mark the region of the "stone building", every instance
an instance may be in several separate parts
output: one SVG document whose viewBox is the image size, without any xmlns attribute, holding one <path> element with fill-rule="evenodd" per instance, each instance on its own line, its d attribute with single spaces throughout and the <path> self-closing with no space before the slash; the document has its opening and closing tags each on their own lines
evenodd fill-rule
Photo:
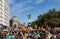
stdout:
<svg viewBox="0 0 60 39">
<path fill-rule="evenodd" d="M 10 24 L 12 30 L 17 30 L 19 24 L 18 19 L 16 16 L 13 16 L 11 20 L 11 24 L 10 22 L 11 26 Z"/>
</svg>

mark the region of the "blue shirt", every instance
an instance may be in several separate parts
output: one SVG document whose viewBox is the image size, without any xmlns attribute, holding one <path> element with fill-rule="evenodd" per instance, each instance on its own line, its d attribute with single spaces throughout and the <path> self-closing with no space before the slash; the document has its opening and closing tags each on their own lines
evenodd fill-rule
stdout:
<svg viewBox="0 0 60 39">
<path fill-rule="evenodd" d="M 38 33 L 34 32 L 34 36 L 35 35 Z"/>
<path fill-rule="evenodd" d="M 14 39 L 14 35 L 9 36 L 9 35 L 5 38 L 10 39 L 12 39 L 10 38 Z"/>
</svg>

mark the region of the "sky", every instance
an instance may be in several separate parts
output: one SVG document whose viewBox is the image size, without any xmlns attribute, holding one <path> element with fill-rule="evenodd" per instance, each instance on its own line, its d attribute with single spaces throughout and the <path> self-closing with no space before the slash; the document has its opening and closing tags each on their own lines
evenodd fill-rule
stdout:
<svg viewBox="0 0 60 39">
<path fill-rule="evenodd" d="M 45 13 L 49 11 L 47 10 L 50 10 L 54 8 L 57 10 L 60 10 L 60 0 L 6 0 L 6 1 L 8 4 L 10 8 L 10 20 L 14 15 L 17 16 L 19 22 L 22 23 L 26 23 L 27 25 L 28 20 L 27 15 L 30 14 L 31 16 L 31 21 L 35 21 L 40 14 L 44 14 Z"/>
</svg>

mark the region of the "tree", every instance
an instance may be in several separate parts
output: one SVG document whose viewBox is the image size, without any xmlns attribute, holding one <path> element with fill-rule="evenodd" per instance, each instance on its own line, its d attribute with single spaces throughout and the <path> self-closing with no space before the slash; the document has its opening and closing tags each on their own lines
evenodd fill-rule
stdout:
<svg viewBox="0 0 60 39">
<path fill-rule="evenodd" d="M 36 24 L 37 26 L 37 20 L 35 21 L 33 21 L 32 24 L 33 28 Z"/>
<path fill-rule="evenodd" d="M 60 27 L 60 11 L 58 11 L 58 15 L 59 23 L 58 27 Z"/>
<path fill-rule="evenodd" d="M 52 27 L 52 25 L 55 26 L 59 24 L 59 21 L 58 16 L 59 16 L 57 12 L 59 12 L 54 9 L 51 10 L 50 10 L 46 13 L 42 14 L 44 15 L 39 15 L 37 20 L 35 22 L 32 23 L 34 23 L 33 26 L 34 24 L 46 26 L 48 25 Z M 46 25 L 44 25 L 45 23 L 46 21 Z M 36 22 L 37 21 L 37 24 Z"/>
</svg>

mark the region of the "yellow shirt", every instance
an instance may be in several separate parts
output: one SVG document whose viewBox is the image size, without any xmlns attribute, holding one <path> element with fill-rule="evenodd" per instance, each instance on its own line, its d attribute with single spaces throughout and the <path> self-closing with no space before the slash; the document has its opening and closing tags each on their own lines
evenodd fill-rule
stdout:
<svg viewBox="0 0 60 39">
<path fill-rule="evenodd" d="M 46 37 L 46 39 L 51 39 L 48 37 Z"/>
</svg>

